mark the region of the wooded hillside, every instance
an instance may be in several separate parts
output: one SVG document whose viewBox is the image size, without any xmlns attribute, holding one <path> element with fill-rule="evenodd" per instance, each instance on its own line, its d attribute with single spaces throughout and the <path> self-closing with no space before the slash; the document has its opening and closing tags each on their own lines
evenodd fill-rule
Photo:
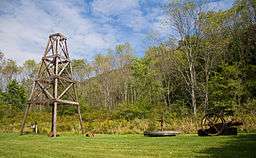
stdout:
<svg viewBox="0 0 256 158">
<path fill-rule="evenodd" d="M 134 54 L 132 46 L 128 43 L 120 44 L 108 52 L 102 52 L 89 62 L 85 59 L 74 59 L 72 63 L 75 79 L 79 81 L 77 85 L 79 101 L 81 105 L 83 118 L 87 130 L 101 133 L 132 132 L 140 132 L 146 129 L 155 129 L 159 128 L 158 120 L 163 116 L 166 121 L 165 129 L 178 129 L 185 132 L 195 132 L 199 125 L 199 120 L 206 110 L 218 106 L 224 107 L 235 110 L 237 118 L 245 122 L 241 129 L 247 131 L 255 130 L 256 124 L 256 21 L 256 0 L 237 0 L 231 9 L 220 11 L 211 11 L 206 9 L 202 3 L 183 2 L 171 2 L 162 9 L 166 11 L 167 17 L 165 23 L 171 28 L 168 40 L 153 44 L 148 48 L 143 57 L 138 57 Z M 3 52 L 0 56 L 0 122 L 1 130 L 6 131 L 18 130 L 28 95 L 39 65 L 34 59 L 29 59 L 19 66 L 16 62 L 5 57 L 8 52 Z M 75 109 L 71 106 L 59 106 L 58 111 L 60 115 L 58 128 L 64 131 L 77 131 Z M 30 116 L 29 121 L 37 120 L 42 131 L 48 131 L 50 120 L 50 107 L 37 106 Z"/>
</svg>

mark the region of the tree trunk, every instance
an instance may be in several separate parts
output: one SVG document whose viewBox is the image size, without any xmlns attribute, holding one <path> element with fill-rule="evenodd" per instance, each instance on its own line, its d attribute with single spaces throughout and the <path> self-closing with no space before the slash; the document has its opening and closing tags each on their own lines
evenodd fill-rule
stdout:
<svg viewBox="0 0 256 158">
<path fill-rule="evenodd" d="M 125 102 L 128 103 L 127 94 L 127 86 L 128 88 L 126 81 L 124 83 L 124 92 L 125 98 Z"/>
<path fill-rule="evenodd" d="M 197 111 L 196 100 L 195 92 L 196 86 L 196 74 L 195 70 L 194 63 L 192 55 L 192 50 L 190 49 L 188 50 L 189 66 L 190 79 L 191 87 L 191 94 L 192 106 L 194 115 L 196 116 Z"/>
<path fill-rule="evenodd" d="M 208 93 L 209 89 L 208 90 L 209 75 L 209 67 L 208 63 L 209 65 L 209 60 L 208 59 L 210 58 L 207 58 L 207 60 L 205 66 L 205 96 L 204 103 L 205 107 L 204 107 L 206 111 L 208 107 L 209 102 L 208 104 L 209 100 L 208 95 L 209 91 Z"/>
</svg>

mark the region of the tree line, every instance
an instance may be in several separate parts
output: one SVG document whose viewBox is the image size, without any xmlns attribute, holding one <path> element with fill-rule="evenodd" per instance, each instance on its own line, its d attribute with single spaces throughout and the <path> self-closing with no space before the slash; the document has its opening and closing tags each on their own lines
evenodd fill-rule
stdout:
<svg viewBox="0 0 256 158">
<path fill-rule="evenodd" d="M 144 57 L 139 57 L 135 56 L 131 45 L 127 43 L 117 45 L 114 49 L 104 53 L 96 55 L 93 61 L 89 62 L 84 59 L 76 59 L 72 60 L 73 72 L 74 78 L 79 81 L 77 86 L 79 101 L 83 109 L 97 109 L 102 108 L 109 112 L 119 111 L 118 115 L 130 118 L 136 117 L 143 118 L 147 117 L 150 113 L 156 109 L 162 112 L 175 109 L 181 113 L 186 112 L 196 116 L 198 112 L 201 113 L 210 108 L 218 106 L 237 108 L 246 108 L 251 103 L 255 104 L 256 90 L 256 18 L 255 14 L 256 0 L 237 0 L 230 9 L 216 11 L 208 10 L 205 3 L 194 1 L 182 1 L 170 2 L 163 8 L 166 12 L 166 23 L 170 28 L 168 40 L 162 42 L 151 46 L 146 50 Z M 25 61 L 22 66 L 17 66 L 16 61 L 5 58 L 3 53 L 0 54 L 1 96 L 1 101 L 22 109 L 25 105 L 26 96 L 29 92 L 39 64 L 32 59 Z"/>
</svg>

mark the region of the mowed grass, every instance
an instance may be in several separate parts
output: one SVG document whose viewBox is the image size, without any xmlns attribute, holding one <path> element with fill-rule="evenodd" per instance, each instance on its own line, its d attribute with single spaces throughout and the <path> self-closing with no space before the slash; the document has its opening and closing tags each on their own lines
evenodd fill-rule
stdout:
<svg viewBox="0 0 256 158">
<path fill-rule="evenodd" d="M 197 135 L 179 135 L 175 137 L 145 137 L 142 135 L 97 135 L 93 138 L 89 138 L 81 135 L 72 135 L 64 134 L 56 138 L 50 138 L 45 135 L 25 135 L 21 136 L 13 133 L 2 133 L 0 136 L 0 157 L 23 157 L 54 158 L 58 157 L 62 158 L 83 157 L 87 157 L 91 158 L 98 157 L 161 157 L 169 157 L 173 158 L 178 157 L 218 157 L 222 158 L 229 157 L 240 157 L 238 158 L 247 157 L 256 157 L 256 134 L 241 134 L 237 136 L 198 137 Z"/>
</svg>

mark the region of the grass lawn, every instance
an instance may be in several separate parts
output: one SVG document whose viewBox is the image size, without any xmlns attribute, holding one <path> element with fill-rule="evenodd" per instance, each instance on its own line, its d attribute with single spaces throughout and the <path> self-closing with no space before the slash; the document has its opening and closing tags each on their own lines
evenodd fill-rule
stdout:
<svg viewBox="0 0 256 158">
<path fill-rule="evenodd" d="M 85 137 L 80 135 L 62 135 L 56 138 L 49 138 L 45 135 L 27 135 L 19 136 L 18 134 L 12 133 L 6 134 L 0 133 L 0 157 L 30 157 L 40 157 L 44 158 L 51 157 L 69 158 L 76 157 L 137 157 L 190 157 L 218 157 L 222 158 L 229 157 L 237 157 L 241 158 L 256 157 L 256 134 L 241 134 L 237 136 L 200 137 L 196 135 L 179 135 L 175 137 L 161 137 L 157 138 L 149 137 L 145 137 L 142 135 L 97 135 L 92 138 Z"/>
</svg>

